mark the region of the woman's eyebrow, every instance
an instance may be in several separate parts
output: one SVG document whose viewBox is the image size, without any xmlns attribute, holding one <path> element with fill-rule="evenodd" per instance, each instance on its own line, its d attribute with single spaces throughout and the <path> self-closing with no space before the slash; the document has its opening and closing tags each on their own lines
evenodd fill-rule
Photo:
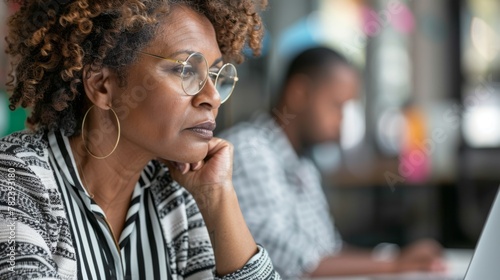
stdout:
<svg viewBox="0 0 500 280">
<path fill-rule="evenodd" d="M 196 52 L 196 51 L 191 50 L 187 49 L 183 50 L 180 50 L 170 54 L 170 55 L 167 56 L 167 58 L 173 58 L 181 54 L 185 54 L 189 56 L 190 55 Z M 214 61 L 210 67 L 213 67 L 222 62 L 223 62 L 223 58 L 221 57 L 220 57 Z"/>
<path fill-rule="evenodd" d="M 211 67 L 215 66 L 223 61 L 223 58 L 221 57 L 217 59 L 216 59 L 211 66 Z"/>
<path fill-rule="evenodd" d="M 183 50 L 180 50 L 170 54 L 166 57 L 171 58 L 173 58 L 181 54 L 185 54 L 189 56 L 190 55 L 194 53 L 195 53 L 195 51 L 187 49 Z"/>
</svg>

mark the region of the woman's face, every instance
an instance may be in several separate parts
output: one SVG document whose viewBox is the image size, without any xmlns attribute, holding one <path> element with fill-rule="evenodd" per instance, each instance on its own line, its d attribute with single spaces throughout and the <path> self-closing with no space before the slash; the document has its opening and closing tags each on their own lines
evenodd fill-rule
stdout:
<svg viewBox="0 0 500 280">
<path fill-rule="evenodd" d="M 122 132 L 120 141 L 142 153 L 146 152 L 153 156 L 179 162 L 194 163 L 199 161 L 206 157 L 208 149 L 208 142 L 211 138 L 213 128 L 220 104 L 220 98 L 210 78 L 204 87 L 198 94 L 191 96 L 184 94 L 179 75 L 180 64 L 138 53 L 138 61 L 128 69 L 126 87 L 122 88 L 116 85 L 115 89 L 119 94 L 118 99 L 113 95 L 113 106 L 120 119 Z M 168 58 L 184 61 L 192 52 L 198 52 L 204 55 L 212 72 L 216 72 L 223 65 L 213 26 L 207 18 L 184 6 L 177 6 L 172 9 L 170 14 L 160 25 L 157 35 L 149 45 L 141 51 Z"/>
</svg>

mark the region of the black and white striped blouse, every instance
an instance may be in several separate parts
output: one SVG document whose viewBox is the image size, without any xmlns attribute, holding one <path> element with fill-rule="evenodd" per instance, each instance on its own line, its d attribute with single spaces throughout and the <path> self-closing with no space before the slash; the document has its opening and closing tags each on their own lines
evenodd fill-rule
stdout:
<svg viewBox="0 0 500 280">
<path fill-rule="evenodd" d="M 22 131 L 0 139 L 0 279 L 214 279 L 214 256 L 205 224 L 192 196 L 171 178 L 166 167 L 156 161 L 152 161 L 145 167 L 134 189 L 124 228 L 118 242 L 114 240 L 103 211 L 93 200 L 82 186 L 68 140 L 61 132 L 36 132 Z M 240 270 L 223 279 L 279 279 L 265 250 L 259 247 L 259 252 Z"/>
</svg>

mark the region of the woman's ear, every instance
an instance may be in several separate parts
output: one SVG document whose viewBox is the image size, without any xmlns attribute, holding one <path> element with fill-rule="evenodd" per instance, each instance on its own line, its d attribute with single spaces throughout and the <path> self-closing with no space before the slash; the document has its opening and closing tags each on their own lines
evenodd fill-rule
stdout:
<svg viewBox="0 0 500 280">
<path fill-rule="evenodd" d="M 97 71 L 85 70 L 83 77 L 83 84 L 86 96 L 94 105 L 102 109 L 109 109 L 110 104 L 112 104 L 112 93 L 113 83 L 116 83 L 116 76 L 113 71 L 106 67 L 104 67 Z"/>
</svg>

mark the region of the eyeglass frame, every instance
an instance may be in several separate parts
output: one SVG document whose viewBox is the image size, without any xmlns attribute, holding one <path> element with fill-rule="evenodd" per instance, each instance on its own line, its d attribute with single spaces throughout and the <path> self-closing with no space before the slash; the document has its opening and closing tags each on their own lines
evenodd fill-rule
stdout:
<svg viewBox="0 0 500 280">
<path fill-rule="evenodd" d="M 203 84 L 197 92 L 191 94 L 187 92 L 185 88 L 183 83 L 181 81 L 181 85 L 185 94 L 189 96 L 194 96 L 201 92 L 205 86 L 209 76 L 214 76 L 216 77 L 213 83 L 220 97 L 220 93 L 217 89 L 216 85 L 220 74 L 222 70 L 227 66 L 232 66 L 236 74 L 233 78 L 234 78 L 234 82 L 232 86 L 231 90 L 228 96 L 223 100 L 221 100 L 221 104 L 228 100 L 231 96 L 233 92 L 237 82 L 240 80 L 237 74 L 237 70 L 234 64 L 230 63 L 227 63 L 222 66 L 216 74 L 216 72 L 212 72 L 208 66 L 208 62 L 202 53 L 198 52 L 194 52 L 190 54 L 185 60 L 174 59 L 161 56 L 142 51 L 138 51 L 139 53 L 147 55 L 152 57 L 161 59 L 173 62 L 178 64 L 182 64 L 184 68 L 187 64 L 187 62 L 193 55 L 200 55 L 204 60 L 206 64 L 207 68 L 207 75 L 204 81 L 203 80 Z"/>
</svg>

